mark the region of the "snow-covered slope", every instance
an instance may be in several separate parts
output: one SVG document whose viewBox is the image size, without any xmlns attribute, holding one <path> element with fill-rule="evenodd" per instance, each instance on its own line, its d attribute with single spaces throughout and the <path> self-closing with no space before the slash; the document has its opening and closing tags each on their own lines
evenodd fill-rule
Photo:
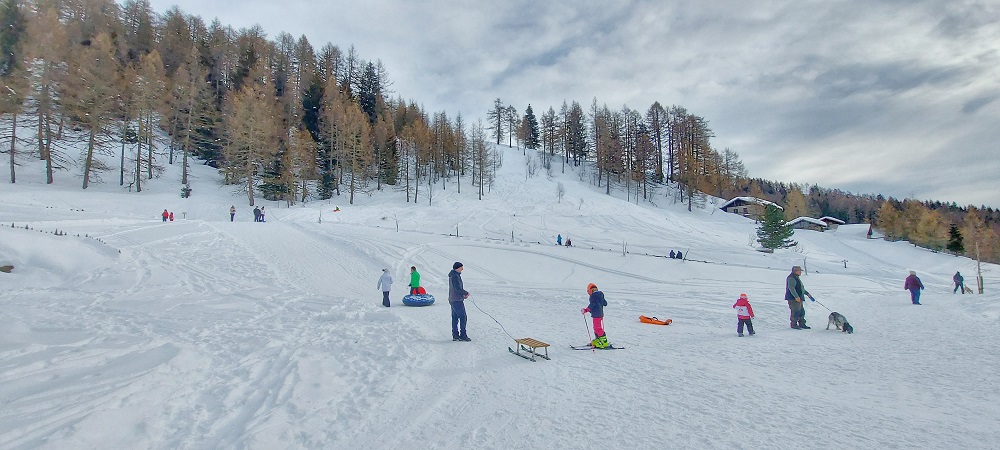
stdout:
<svg viewBox="0 0 1000 450">
<path fill-rule="evenodd" d="M 997 266 L 987 265 L 987 295 L 952 295 L 950 276 L 959 269 L 972 284 L 974 261 L 865 237 L 866 226 L 843 226 L 835 232 L 796 232 L 800 248 L 765 255 L 752 249 L 753 222 L 706 206 L 690 212 L 661 189 L 650 204 L 602 194 L 579 168 L 526 178 L 521 150 L 509 149 L 491 192 L 479 201 L 468 179 L 435 186 L 429 202 L 423 185 L 416 205 L 395 189 L 360 195 L 352 206 L 342 197 L 292 206 L 266 201 L 267 223 L 254 223 L 245 197 L 220 183 L 212 169 L 196 165 L 192 198 L 181 199 L 176 166 L 135 194 L 105 183 L 81 192 L 74 176 L 59 173 L 55 187 L 39 183 L 42 172 L 31 165 L 20 168 L 17 185 L 0 184 L 0 264 L 14 264 L 14 273 L 0 275 L 0 448 L 529 448 L 990 448 L 1000 439 L 996 340 L 1000 318 Z M 620 351 L 571 351 L 568 346 L 588 341 L 585 285 L 594 281 L 607 295 L 605 328 Z M 451 341 L 446 275 L 456 260 L 464 263 L 472 343 Z M 806 264 L 805 286 L 821 302 L 806 305 L 811 330 L 789 330 L 783 293 L 785 276 L 793 264 Z M 408 308 L 400 303 L 413 264 L 438 302 L 426 308 Z M 511 337 L 532 337 L 552 344 L 550 361 L 530 362 L 508 354 Z M 746 292 L 756 312 L 754 337 L 737 338 L 733 302 Z M 922 306 L 913 306 L 901 285 L 908 270 L 916 270 L 926 286 Z M 383 309 L 376 282 L 383 267 L 394 276 L 393 307 Z M 857 330 L 853 335 L 825 330 L 828 308 L 843 313 Z M 640 324 L 640 313 L 675 320 L 667 327 Z M 672 250 L 685 251 L 687 262 L 658 257 Z M 572 249 L 554 245 L 557 234 L 573 239 Z M 160 222 L 163 208 L 175 211 L 175 222 Z M 229 206 L 239 209 L 236 222 L 229 222 Z M 558 202 L 557 184 L 562 183 L 567 195 Z"/>
</svg>

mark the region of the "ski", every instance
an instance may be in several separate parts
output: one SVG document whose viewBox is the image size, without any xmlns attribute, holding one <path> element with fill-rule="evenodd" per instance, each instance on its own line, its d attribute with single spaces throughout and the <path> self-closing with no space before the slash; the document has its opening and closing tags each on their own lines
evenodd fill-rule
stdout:
<svg viewBox="0 0 1000 450">
<path fill-rule="evenodd" d="M 626 347 L 619 347 L 611 345 L 611 346 L 604 348 L 596 348 L 589 345 L 579 346 L 572 346 L 571 344 L 570 348 L 574 350 L 589 350 L 593 349 L 598 350 L 610 350 L 623 349 Z"/>
</svg>

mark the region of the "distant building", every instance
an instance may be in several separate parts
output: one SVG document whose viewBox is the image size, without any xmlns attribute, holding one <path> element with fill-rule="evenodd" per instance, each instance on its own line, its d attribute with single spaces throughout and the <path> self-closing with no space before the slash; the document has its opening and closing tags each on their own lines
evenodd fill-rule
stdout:
<svg viewBox="0 0 1000 450">
<path fill-rule="evenodd" d="M 836 218 L 828 216 L 824 216 L 818 220 L 822 221 L 827 224 L 829 230 L 833 231 L 837 229 L 841 225 L 845 225 L 846 222 Z"/>
<path fill-rule="evenodd" d="M 807 217 L 800 217 L 786 223 L 794 229 L 800 229 L 818 231 L 822 232 L 829 228 L 828 227 L 827 223 L 821 220 Z"/>
<path fill-rule="evenodd" d="M 767 205 L 772 205 L 783 210 L 781 206 L 769 201 L 753 197 L 735 197 L 719 207 L 726 212 L 737 214 L 756 219 L 763 217 L 764 211 Z"/>
</svg>

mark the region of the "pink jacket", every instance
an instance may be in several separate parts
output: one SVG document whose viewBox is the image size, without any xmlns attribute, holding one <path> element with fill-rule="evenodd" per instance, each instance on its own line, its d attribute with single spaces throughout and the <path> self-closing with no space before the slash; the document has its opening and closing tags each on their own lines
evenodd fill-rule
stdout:
<svg viewBox="0 0 1000 450">
<path fill-rule="evenodd" d="M 754 317 L 754 314 L 751 306 L 748 300 L 744 298 L 740 298 L 733 306 L 737 311 L 738 319 L 750 319 Z"/>
</svg>

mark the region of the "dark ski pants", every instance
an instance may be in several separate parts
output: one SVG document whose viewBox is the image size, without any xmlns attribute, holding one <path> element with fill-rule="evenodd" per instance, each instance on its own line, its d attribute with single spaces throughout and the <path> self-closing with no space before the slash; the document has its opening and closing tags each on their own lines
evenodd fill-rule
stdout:
<svg viewBox="0 0 1000 450">
<path fill-rule="evenodd" d="M 964 283 L 959 282 L 961 283 L 955 283 L 955 289 L 953 290 L 953 294 L 959 291 L 964 295 Z"/>
<path fill-rule="evenodd" d="M 466 331 L 467 317 L 466 309 L 463 301 L 450 302 L 452 313 L 452 330 L 453 338 L 466 337 L 467 335 Z"/>
<path fill-rule="evenodd" d="M 231 222 L 233 222 L 234 221 L 235 213 L 231 213 Z"/>
<path fill-rule="evenodd" d="M 386 308 L 390 306 L 389 291 L 383 291 L 383 304 Z"/>
<path fill-rule="evenodd" d="M 920 295 L 920 290 L 919 288 L 917 289 L 910 289 L 911 296 L 911 300 L 913 304 L 921 304 L 919 303 Z"/>
<path fill-rule="evenodd" d="M 754 331 L 751 319 L 739 319 L 738 328 L 737 330 L 739 334 L 743 334 L 744 328 L 745 323 L 747 330 L 749 334 L 754 334 Z"/>
<path fill-rule="evenodd" d="M 787 301 L 790 309 L 790 323 L 793 325 L 798 325 L 800 326 L 805 325 L 805 311 L 803 303 L 793 299 Z"/>
</svg>

